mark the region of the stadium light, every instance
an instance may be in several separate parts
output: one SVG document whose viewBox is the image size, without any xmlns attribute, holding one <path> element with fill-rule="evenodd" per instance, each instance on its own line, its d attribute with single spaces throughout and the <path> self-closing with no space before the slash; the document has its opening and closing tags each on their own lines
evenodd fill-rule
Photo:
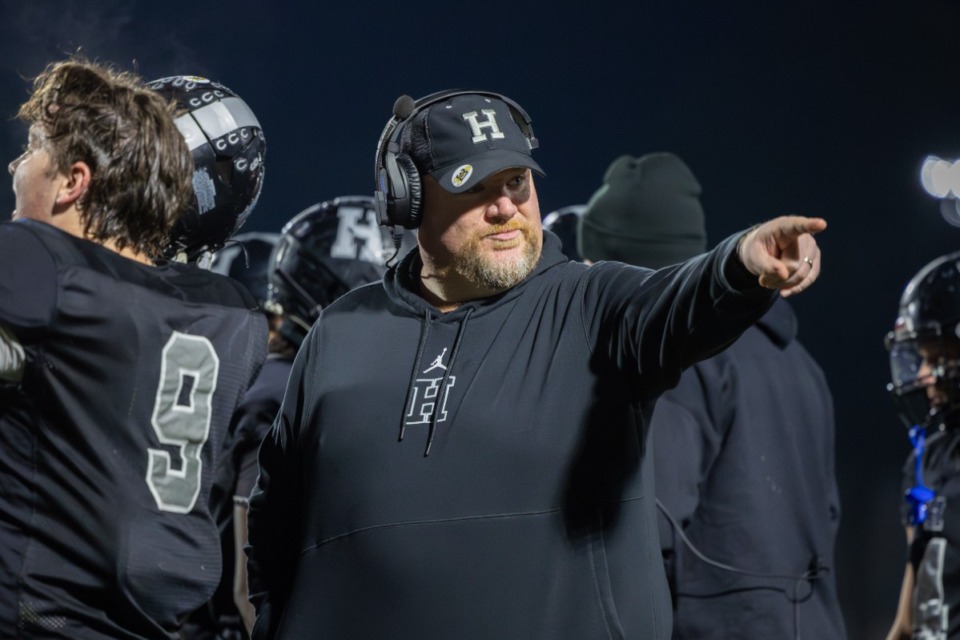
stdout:
<svg viewBox="0 0 960 640">
<path fill-rule="evenodd" d="M 960 197 L 960 162 L 942 159 L 936 156 L 930 155 L 924 161 L 921 168 L 921 184 L 928 193 L 936 198 L 945 199 L 949 198 L 954 199 Z"/>
</svg>

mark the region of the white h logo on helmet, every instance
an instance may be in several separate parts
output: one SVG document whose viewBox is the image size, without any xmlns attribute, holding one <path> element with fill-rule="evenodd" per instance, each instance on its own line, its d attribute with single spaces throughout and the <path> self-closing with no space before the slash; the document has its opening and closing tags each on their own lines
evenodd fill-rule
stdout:
<svg viewBox="0 0 960 640">
<path fill-rule="evenodd" d="M 340 206 L 337 211 L 339 221 L 336 238 L 330 249 L 330 256 L 336 258 L 364 260 L 377 264 L 382 262 L 383 241 L 380 229 L 371 210 L 361 206 Z"/>
<path fill-rule="evenodd" d="M 492 109 L 482 109 L 481 111 L 488 119 L 484 122 L 478 122 L 478 113 L 475 111 L 463 114 L 462 118 L 469 123 L 473 133 L 472 142 L 477 143 L 485 141 L 488 138 L 482 129 L 487 128 L 491 129 L 490 136 L 494 139 L 503 139 L 505 136 L 498 127 L 496 120 L 496 112 Z"/>
</svg>

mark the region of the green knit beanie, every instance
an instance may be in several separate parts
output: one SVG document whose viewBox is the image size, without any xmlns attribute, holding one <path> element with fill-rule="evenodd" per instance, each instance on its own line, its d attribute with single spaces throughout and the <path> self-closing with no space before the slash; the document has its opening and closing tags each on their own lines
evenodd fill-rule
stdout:
<svg viewBox="0 0 960 640">
<path fill-rule="evenodd" d="M 670 153 L 653 153 L 639 157 L 621 156 L 610 165 L 604 178 L 604 183 L 589 201 L 579 223 L 578 246 L 582 257 L 592 261 L 613 260 L 650 268 L 657 268 L 684 261 L 707 250 L 704 213 L 699 200 L 700 185 L 690 170 L 680 158 Z"/>
</svg>

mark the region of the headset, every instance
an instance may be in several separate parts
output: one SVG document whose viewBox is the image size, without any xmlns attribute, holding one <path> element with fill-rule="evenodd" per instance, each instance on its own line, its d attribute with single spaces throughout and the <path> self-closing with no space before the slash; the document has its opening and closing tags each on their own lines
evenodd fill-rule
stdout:
<svg viewBox="0 0 960 640">
<path fill-rule="evenodd" d="M 415 229 L 420 226 L 422 210 L 422 179 L 412 158 L 401 150 L 401 139 L 406 124 L 427 107 L 459 95 L 478 95 L 491 97 L 503 101 L 509 108 L 513 119 L 529 142 L 531 150 L 539 146 L 533 131 L 530 118 L 524 109 L 513 100 L 501 94 L 487 91 L 451 89 L 433 93 L 414 101 L 409 95 L 402 95 L 396 101 L 393 108 L 393 115 L 382 132 L 378 143 L 375 167 L 376 184 L 375 199 L 379 225 Z"/>
</svg>

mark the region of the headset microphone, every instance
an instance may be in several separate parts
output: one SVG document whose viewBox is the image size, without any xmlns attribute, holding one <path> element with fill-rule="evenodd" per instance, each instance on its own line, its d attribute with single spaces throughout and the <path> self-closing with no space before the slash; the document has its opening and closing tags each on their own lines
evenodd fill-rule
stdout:
<svg viewBox="0 0 960 640">
<path fill-rule="evenodd" d="M 413 114 L 416 108 L 416 101 L 410 96 L 405 94 L 398 97 L 393 106 L 393 116 L 398 124 L 409 119 Z M 376 197 L 376 207 L 378 214 L 378 221 L 381 225 L 390 224 L 384 214 L 386 210 L 385 198 L 380 193 L 386 190 L 386 185 L 379 185 Z M 391 235 L 394 245 L 394 253 L 388 263 L 399 254 L 405 230 L 404 225 L 391 225 Z M 390 155 L 386 161 L 392 165 L 387 170 L 395 174 L 398 170 L 396 164 L 395 154 L 399 152 L 399 144 L 391 141 Z M 402 185 L 399 189 L 402 196 L 405 192 Z"/>
<path fill-rule="evenodd" d="M 395 102 L 393 109 L 394 116 L 401 120 L 406 120 L 413 114 L 415 107 L 415 101 L 410 95 L 401 95 Z"/>
</svg>

